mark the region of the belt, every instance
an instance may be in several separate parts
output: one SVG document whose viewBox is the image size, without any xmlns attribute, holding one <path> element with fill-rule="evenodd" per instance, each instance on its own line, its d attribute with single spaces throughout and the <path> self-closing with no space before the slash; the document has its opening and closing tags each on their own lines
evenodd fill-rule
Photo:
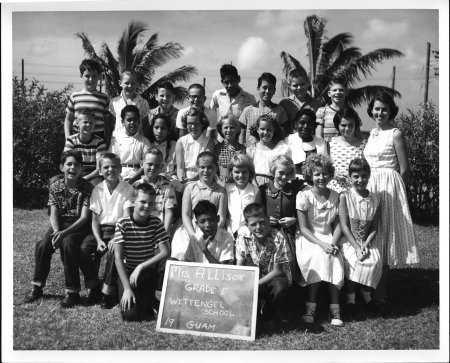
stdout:
<svg viewBox="0 0 450 363">
<path fill-rule="evenodd" d="M 140 168 L 140 164 L 121 164 L 122 167 L 139 168 Z"/>
</svg>

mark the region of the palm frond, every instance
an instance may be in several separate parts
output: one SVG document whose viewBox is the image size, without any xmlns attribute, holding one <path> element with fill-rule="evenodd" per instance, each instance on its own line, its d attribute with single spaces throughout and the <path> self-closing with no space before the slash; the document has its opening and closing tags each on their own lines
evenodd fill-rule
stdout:
<svg viewBox="0 0 450 363">
<path fill-rule="evenodd" d="M 385 48 L 381 48 L 370 52 L 360 57 L 356 61 L 356 65 L 359 71 L 366 77 L 371 74 L 371 72 L 375 67 L 375 63 L 379 63 L 384 60 L 389 59 L 396 57 L 401 57 L 405 54 L 395 49 Z"/>
<path fill-rule="evenodd" d="M 324 39 L 324 32 L 325 28 L 326 20 L 315 15 L 307 17 L 304 23 L 304 28 L 305 34 L 307 38 L 308 54 L 310 66 L 310 75 L 312 82 L 315 78 L 316 74 L 316 69 L 317 63 Z"/>
<path fill-rule="evenodd" d="M 328 82 L 342 71 L 348 68 L 357 74 L 351 77 L 351 72 L 346 73 L 347 82 L 349 86 L 354 85 L 355 79 L 358 75 L 357 68 L 351 66 L 361 57 L 361 52 L 359 48 L 355 47 L 350 47 L 343 50 L 340 54 L 328 67 L 324 69 L 324 74 L 323 72 L 324 79 L 328 79 Z"/>
<path fill-rule="evenodd" d="M 119 62 L 120 70 L 129 69 L 133 69 L 133 53 L 137 45 L 138 40 L 139 36 L 147 30 L 146 26 L 144 23 L 136 21 L 131 21 L 126 28 L 123 33 L 119 40 L 118 47 L 117 51 L 119 56 Z"/>
<path fill-rule="evenodd" d="M 350 89 L 347 97 L 347 104 L 351 107 L 356 107 L 361 106 L 362 103 L 369 103 L 371 99 L 375 96 L 376 93 L 381 92 L 385 92 L 389 94 L 393 97 L 401 97 L 401 94 L 397 91 L 389 87 L 382 86 L 376 85 L 370 85 L 366 86 L 354 89 L 354 88 Z"/>
<path fill-rule="evenodd" d="M 143 97 L 147 99 L 151 95 L 155 93 L 157 85 L 164 82 L 170 82 L 174 84 L 177 82 L 185 82 L 189 81 L 191 77 L 197 73 L 197 68 L 193 66 L 187 65 L 179 68 L 165 75 L 154 82 L 146 89 L 142 93 Z"/>
<path fill-rule="evenodd" d="M 337 58 L 339 58 L 340 54 L 352 44 L 353 40 L 353 36 L 349 33 L 341 33 L 324 42 L 321 53 L 321 56 L 317 66 L 317 74 L 323 73 L 325 69 L 329 67 L 333 62 Z"/>
<path fill-rule="evenodd" d="M 288 53 L 284 52 L 281 52 L 280 55 L 283 61 L 283 67 L 282 71 L 285 77 L 285 79 L 288 79 L 289 72 L 293 70 L 294 69 L 300 69 L 304 71 L 307 73 L 305 69 L 298 60 Z"/>
<path fill-rule="evenodd" d="M 187 97 L 188 95 L 188 89 L 184 87 L 180 86 L 176 86 L 178 87 L 174 87 L 174 103 L 182 104 Z"/>
<path fill-rule="evenodd" d="M 101 46 L 101 54 L 102 58 L 107 66 L 105 69 L 105 80 L 107 85 L 108 93 L 112 98 L 120 94 L 121 91 L 120 82 L 119 63 L 114 57 L 107 43 L 103 42 Z"/>
<path fill-rule="evenodd" d="M 134 57 L 134 64 L 136 69 L 136 65 L 141 64 L 142 60 L 147 53 L 152 52 L 157 45 L 158 37 L 158 33 L 155 33 L 151 35 L 151 36 L 140 50 L 135 52 Z"/>
<path fill-rule="evenodd" d="M 76 32 L 75 35 L 76 37 L 80 38 L 82 42 L 82 46 L 84 50 L 86 55 L 88 55 L 90 59 L 96 60 L 100 59 L 99 58 L 95 51 L 93 46 L 86 33 L 82 32 Z"/>
<path fill-rule="evenodd" d="M 287 80 L 285 79 L 283 79 L 281 83 L 281 94 L 283 98 L 284 98 L 288 97 L 290 92 L 289 89 L 289 84 Z"/>
</svg>

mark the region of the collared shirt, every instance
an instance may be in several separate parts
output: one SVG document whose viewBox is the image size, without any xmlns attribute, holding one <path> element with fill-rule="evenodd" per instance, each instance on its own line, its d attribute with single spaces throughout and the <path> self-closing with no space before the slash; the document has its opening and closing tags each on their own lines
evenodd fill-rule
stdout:
<svg viewBox="0 0 450 363">
<path fill-rule="evenodd" d="M 79 132 L 77 134 L 69 136 L 66 140 L 63 152 L 64 151 L 71 150 L 81 151 L 83 162 L 83 172 L 93 172 L 96 168 L 96 162 L 100 157 L 107 152 L 106 145 L 103 139 L 92 133 L 91 141 L 85 143 L 81 140 Z"/>
<path fill-rule="evenodd" d="M 294 164 L 298 164 L 304 162 L 309 153 L 315 151 L 322 154 L 327 155 L 328 151 L 327 143 L 322 139 L 313 135 L 311 141 L 305 143 L 297 133 L 290 135 L 284 140 L 291 150 Z"/>
<path fill-rule="evenodd" d="M 69 222 L 74 222 L 80 218 L 82 209 L 85 206 L 89 207 L 91 194 L 94 187 L 91 183 L 80 177 L 77 185 L 71 189 L 67 188 L 65 182 L 65 178 L 56 181 L 50 185 L 49 192 L 49 198 L 48 205 L 57 207 L 61 218 Z"/>
<path fill-rule="evenodd" d="M 187 184 L 184 193 L 190 193 L 191 197 L 191 203 L 192 207 L 190 213 L 191 216 L 193 216 L 192 210 L 200 200 L 208 200 L 213 204 L 219 209 L 221 199 L 226 198 L 227 193 L 225 188 L 221 186 L 215 181 L 211 186 L 208 186 L 198 179 L 197 181 L 193 182 Z"/>
<path fill-rule="evenodd" d="M 230 98 L 228 94 L 225 89 L 216 90 L 213 94 L 211 99 L 210 108 L 217 110 L 218 122 L 223 117 L 230 114 L 234 115 L 238 119 L 246 107 L 256 104 L 256 100 L 254 96 L 239 87 L 239 92 L 234 98 Z"/>
<path fill-rule="evenodd" d="M 146 261 L 155 256 L 158 246 L 164 243 L 168 246 L 169 242 L 169 237 L 161 221 L 157 218 L 150 215 L 147 221 L 143 223 L 139 223 L 134 220 L 132 215 L 119 219 L 116 225 L 114 240 L 114 243 L 119 243 L 124 245 L 124 261 L 128 272 L 132 272 L 139 264 Z"/>
<path fill-rule="evenodd" d="M 213 240 L 208 244 L 207 248 L 213 257 L 220 262 L 229 261 L 229 260 L 233 261 L 234 259 L 233 252 L 234 240 L 232 236 L 226 231 L 219 226 Z M 209 263 L 209 261 L 201 250 L 196 241 L 190 241 L 187 249 L 185 255 L 185 260 L 189 262 Z M 203 232 L 199 229 L 195 234 L 196 239 L 199 240 L 203 236 Z"/>
<path fill-rule="evenodd" d="M 66 108 L 66 112 L 70 113 L 71 115 L 75 115 L 76 111 L 82 108 L 87 108 L 93 111 L 95 115 L 95 125 L 94 132 L 99 133 L 104 132 L 104 124 L 105 118 L 108 113 L 109 97 L 105 94 L 98 91 L 90 92 L 85 90 L 81 90 L 72 93 L 69 98 L 68 103 Z M 78 124 L 74 121 L 73 126 L 73 133 L 79 132 Z"/>
<path fill-rule="evenodd" d="M 224 141 L 216 144 L 215 147 L 215 154 L 218 156 L 219 166 L 227 168 L 230 161 L 235 155 L 240 154 L 245 154 L 246 150 L 245 146 L 236 141 L 231 143 L 227 143 Z"/>
<path fill-rule="evenodd" d="M 126 182 L 120 181 L 111 194 L 105 181 L 103 181 L 95 186 L 95 187 L 90 198 L 90 210 L 99 215 L 99 221 L 100 225 L 115 225 L 118 220 L 122 217 L 126 209 L 132 206 L 132 202 L 131 202 L 133 191 L 133 187 Z"/>
<path fill-rule="evenodd" d="M 115 116 L 115 123 L 114 134 L 125 129 L 122 124 L 121 112 L 124 107 L 128 105 L 135 105 L 139 110 L 141 121 L 138 128 L 138 132 L 142 134 L 142 121 L 145 120 L 150 110 L 148 102 L 138 94 L 131 100 L 125 98 L 123 90 L 120 95 L 112 99 L 109 104 L 109 112 Z"/>
<path fill-rule="evenodd" d="M 235 183 L 227 184 L 226 187 L 228 198 L 228 214 L 229 218 L 228 221 L 228 225 L 233 233 L 234 233 L 241 227 L 245 225 L 245 220 L 243 214 L 243 209 L 248 205 L 254 202 L 258 187 L 253 184 L 249 182 L 245 188 L 241 190 L 237 187 Z"/>
<path fill-rule="evenodd" d="M 190 178 L 194 177 L 197 173 L 197 168 L 196 163 L 198 155 L 202 152 L 205 151 L 211 138 L 207 137 L 204 131 L 196 140 L 189 134 L 183 136 L 176 142 L 180 142 L 183 148 L 184 152 L 184 166 L 186 177 Z"/>
<path fill-rule="evenodd" d="M 147 183 L 154 187 L 156 193 L 155 204 L 152 210 L 151 214 L 159 219 L 164 223 L 165 211 L 168 209 L 175 209 L 177 204 L 176 200 L 176 196 L 174 186 L 170 182 L 165 176 L 159 175 L 157 179 L 154 183 L 146 181 L 144 176 L 133 184 L 134 188 L 143 183 Z"/>
<path fill-rule="evenodd" d="M 272 103 L 270 107 L 264 106 L 259 100 L 255 106 L 249 106 L 245 108 L 240 117 L 239 120 L 243 128 L 246 128 L 246 146 L 250 146 L 257 142 L 256 138 L 250 134 L 250 128 L 255 125 L 258 118 L 262 115 L 268 115 L 277 121 L 279 125 L 283 124 L 287 121 L 287 117 L 284 109 L 277 104 Z"/>
<path fill-rule="evenodd" d="M 109 151 L 114 153 L 119 156 L 122 164 L 140 164 L 143 159 L 143 157 L 150 148 L 150 143 L 147 138 L 137 133 L 135 135 L 129 136 L 124 132 L 118 132 L 112 139 Z M 140 167 L 122 167 L 121 177 L 124 179 L 131 178 Z"/>
<path fill-rule="evenodd" d="M 217 115 L 216 110 L 212 109 L 208 107 L 204 107 L 203 112 L 208 120 L 209 122 L 208 130 L 215 130 L 217 126 Z M 180 110 L 177 115 L 176 122 L 176 127 L 179 129 L 186 129 L 186 128 L 183 124 L 182 120 L 191 108 L 192 107 L 187 107 Z"/>
<path fill-rule="evenodd" d="M 283 277 L 290 283 L 292 279 L 289 260 L 290 258 L 286 243 L 286 237 L 281 232 L 269 227 L 265 245 L 261 246 L 261 250 L 259 250 L 255 238 L 250 232 L 247 227 L 242 227 L 238 232 L 238 236 L 236 242 L 236 261 L 244 261 L 244 266 L 254 266 L 259 267 L 259 278 L 266 276 L 269 272 L 273 271 L 275 263 L 279 264 L 281 269 L 285 274 Z"/>
<path fill-rule="evenodd" d="M 321 103 L 317 100 L 313 99 L 309 94 L 306 94 L 304 103 L 302 102 L 294 95 L 292 95 L 287 98 L 280 101 L 279 105 L 285 110 L 289 123 L 290 128 L 288 129 L 288 133 L 292 133 L 295 129 L 294 119 L 297 113 L 302 109 L 308 108 L 315 112 L 321 107 Z"/>
</svg>

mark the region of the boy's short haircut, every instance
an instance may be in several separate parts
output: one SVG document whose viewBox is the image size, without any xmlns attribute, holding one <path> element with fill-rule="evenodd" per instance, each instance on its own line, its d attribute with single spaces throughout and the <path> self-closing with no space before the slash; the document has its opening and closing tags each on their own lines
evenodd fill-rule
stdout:
<svg viewBox="0 0 450 363">
<path fill-rule="evenodd" d="M 289 72 L 288 78 L 290 83 L 293 78 L 304 78 L 308 79 L 308 77 L 305 69 L 299 68 L 295 68 Z"/>
<path fill-rule="evenodd" d="M 397 116 L 399 109 L 391 95 L 386 92 L 378 92 L 372 99 L 369 104 L 367 109 L 367 113 L 371 118 L 373 117 L 373 113 L 372 112 L 375 101 L 378 101 L 388 105 L 390 110 L 390 120 L 393 120 Z"/>
<path fill-rule="evenodd" d="M 166 82 L 158 83 L 156 86 L 156 94 L 158 93 L 159 89 L 163 89 L 171 91 L 173 94 L 174 92 L 174 87 L 172 83 L 167 81 Z"/>
<path fill-rule="evenodd" d="M 246 168 L 249 172 L 249 182 L 253 182 L 252 181 L 255 176 L 255 169 L 253 161 L 252 161 L 248 155 L 244 154 L 237 154 L 232 157 L 229 163 L 228 167 L 228 171 L 227 182 L 233 182 L 233 180 L 232 171 L 234 167 L 239 168 Z"/>
<path fill-rule="evenodd" d="M 124 69 L 126 70 L 121 71 L 120 75 L 120 79 L 123 80 L 123 76 L 126 75 L 128 75 L 130 77 L 135 76 L 133 77 L 137 78 L 137 73 L 135 71 L 128 69 Z"/>
<path fill-rule="evenodd" d="M 201 84 L 195 83 L 193 84 L 191 84 L 188 89 L 188 92 L 192 89 L 196 88 L 197 89 L 201 90 L 204 96 L 205 95 L 206 95 L 205 89 Z"/>
<path fill-rule="evenodd" d="M 120 166 L 121 162 L 120 158 L 117 154 L 110 152 L 106 152 L 99 160 L 99 166 L 101 169 L 103 162 L 103 160 L 106 159 L 110 160 L 119 166 Z"/>
<path fill-rule="evenodd" d="M 226 76 L 230 76 L 238 78 L 239 76 L 237 69 L 231 64 L 223 64 L 221 68 L 220 69 L 220 76 L 222 81 Z"/>
<path fill-rule="evenodd" d="M 89 108 L 84 107 L 75 111 L 75 117 L 77 118 L 82 115 L 92 117 L 90 118 L 95 118 L 95 114 L 93 110 Z"/>
<path fill-rule="evenodd" d="M 329 156 L 322 154 L 310 154 L 306 159 L 302 167 L 302 172 L 305 182 L 312 183 L 313 174 L 316 168 L 326 168 L 329 173 L 331 178 L 335 177 L 334 176 L 335 169 L 332 162 L 331 158 Z"/>
<path fill-rule="evenodd" d="M 353 120 L 355 126 L 355 130 L 359 130 L 359 129 L 362 124 L 361 120 L 357 112 L 353 109 L 349 107 L 347 107 L 335 113 L 334 117 L 333 118 L 333 122 L 335 127 L 339 132 L 339 126 L 342 120 L 342 119 Z"/>
<path fill-rule="evenodd" d="M 271 84 L 275 87 L 276 85 L 276 78 L 273 74 L 266 72 L 264 72 L 258 79 L 258 84 L 257 82 L 258 89 L 261 85 L 263 80 Z"/>
<path fill-rule="evenodd" d="M 121 118 L 123 121 L 127 113 L 133 113 L 137 114 L 139 120 L 140 118 L 140 113 L 138 107 L 135 105 L 126 105 L 121 111 Z"/>
<path fill-rule="evenodd" d="M 207 200 L 200 200 L 196 205 L 193 210 L 193 215 L 197 218 L 202 215 L 207 215 L 215 217 L 218 215 L 217 207 L 214 204 Z"/>
<path fill-rule="evenodd" d="M 313 109 L 307 108 L 303 108 L 299 110 L 294 117 L 294 124 L 297 123 L 300 118 L 304 115 L 309 116 L 313 123 L 316 125 L 316 114 Z"/>
<path fill-rule="evenodd" d="M 278 167 L 285 167 L 289 169 L 290 170 L 292 174 L 294 174 L 295 168 L 292 158 L 285 154 L 279 154 L 270 164 L 270 172 L 273 177 Z"/>
<path fill-rule="evenodd" d="M 198 166 L 199 162 L 200 159 L 204 157 L 208 157 L 212 158 L 214 164 L 218 167 L 218 161 L 216 153 L 213 152 L 208 150 L 206 150 L 200 153 L 199 154 L 196 161 L 196 165 Z"/>
<path fill-rule="evenodd" d="M 195 108 L 191 107 L 181 118 L 182 126 L 187 129 L 187 118 L 188 116 L 195 117 L 199 116 L 198 117 L 202 125 L 202 131 L 206 130 L 207 129 L 209 125 L 209 121 L 205 114 L 201 111 Z"/>
<path fill-rule="evenodd" d="M 241 131 L 241 124 L 236 117 L 232 114 L 228 114 L 228 115 L 221 117 L 220 121 L 218 122 L 216 127 L 218 132 L 222 138 L 225 138 L 223 133 L 222 128 L 223 121 L 228 120 L 234 122 L 236 131 L 236 136 L 240 136 L 239 135 Z"/>
<path fill-rule="evenodd" d="M 96 61 L 92 59 L 84 59 L 79 66 L 80 74 L 83 75 L 86 70 L 92 71 L 96 71 L 99 75 L 102 73 L 102 68 L 100 64 Z"/>
<path fill-rule="evenodd" d="M 244 208 L 243 213 L 245 221 L 247 222 L 249 218 L 263 216 L 267 219 L 268 218 L 264 208 L 261 204 L 257 203 L 251 203 Z"/>
<path fill-rule="evenodd" d="M 349 176 L 353 173 L 362 171 L 366 171 L 370 176 L 371 170 L 370 166 L 369 164 L 365 158 L 357 157 L 350 162 L 348 170 Z"/>
<path fill-rule="evenodd" d="M 66 162 L 67 158 L 72 157 L 82 166 L 83 164 L 83 157 L 81 152 L 77 150 L 71 149 L 63 152 L 60 160 L 60 164 L 62 165 Z"/>
<path fill-rule="evenodd" d="M 344 86 L 346 88 L 348 88 L 348 82 L 346 78 L 342 76 L 336 76 L 331 79 L 329 85 L 329 89 L 332 85 L 336 85 L 336 84 Z"/>
<path fill-rule="evenodd" d="M 154 196 L 156 195 L 156 191 L 154 187 L 152 185 L 145 183 L 141 183 L 135 187 L 132 195 L 133 201 L 138 195 L 139 191 L 141 191 L 145 194 L 152 196 Z"/>
<path fill-rule="evenodd" d="M 147 151 L 144 156 L 144 161 L 146 156 L 147 155 L 149 154 L 154 155 L 160 157 L 161 160 L 163 160 L 163 155 L 161 151 L 159 149 L 155 148 L 151 148 L 148 150 Z"/>
</svg>

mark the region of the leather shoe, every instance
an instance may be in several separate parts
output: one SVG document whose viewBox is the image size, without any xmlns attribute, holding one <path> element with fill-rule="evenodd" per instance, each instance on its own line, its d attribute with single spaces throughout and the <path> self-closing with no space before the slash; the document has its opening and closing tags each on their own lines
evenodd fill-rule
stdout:
<svg viewBox="0 0 450 363">
<path fill-rule="evenodd" d="M 101 302 L 103 294 L 102 293 L 100 289 L 100 287 L 98 287 L 90 289 L 88 296 L 88 304 L 92 305 L 93 304 L 97 304 L 100 302 Z"/>
<path fill-rule="evenodd" d="M 43 296 L 43 290 L 41 287 L 35 286 L 34 285 L 32 292 L 25 298 L 24 302 L 27 303 L 31 303 L 36 301 Z"/>
<path fill-rule="evenodd" d="M 102 298 L 100 306 L 103 309 L 109 309 L 113 308 L 116 304 L 115 305 L 114 297 L 110 295 L 103 295 Z"/>
<path fill-rule="evenodd" d="M 68 293 L 64 299 L 60 302 L 60 306 L 63 308 L 71 308 L 75 306 L 80 304 L 80 297 L 79 293 Z"/>
</svg>

